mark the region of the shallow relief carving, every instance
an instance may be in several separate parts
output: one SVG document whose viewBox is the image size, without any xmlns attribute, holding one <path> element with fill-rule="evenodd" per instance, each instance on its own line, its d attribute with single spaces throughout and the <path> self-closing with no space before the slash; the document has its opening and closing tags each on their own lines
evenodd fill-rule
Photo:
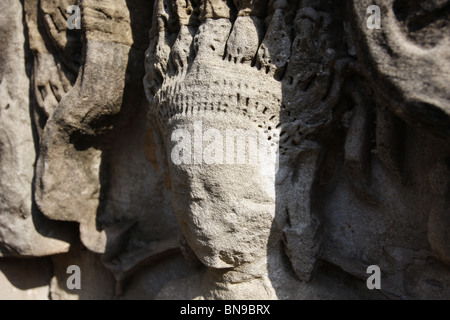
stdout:
<svg viewBox="0 0 450 320">
<path fill-rule="evenodd" d="M 448 186 L 448 92 L 440 87 L 448 76 L 436 74 L 437 64 L 445 66 L 446 38 L 439 41 L 441 53 L 427 65 L 417 62 L 421 72 L 433 74 L 429 90 L 439 91 L 439 99 L 415 87 L 423 78 L 394 77 L 401 72 L 412 72 L 414 62 L 392 64 L 384 69 L 379 62 L 388 63 L 381 50 L 392 60 L 416 51 L 399 38 L 399 43 L 383 42 L 384 35 L 395 34 L 398 26 L 386 18 L 380 31 L 366 28 L 367 3 L 333 4 L 327 1 L 303 2 L 276 1 L 266 2 L 180 2 L 160 1 L 155 4 L 154 24 L 146 62 L 147 72 L 145 83 L 151 105 L 150 116 L 164 145 L 174 193 L 174 208 L 187 248 L 208 268 L 201 281 L 187 279 L 184 288 L 191 288 L 190 298 L 231 298 L 254 297 L 277 298 L 333 297 L 332 293 L 322 293 L 320 286 L 327 269 L 335 265 L 357 278 L 365 279 L 367 266 L 380 265 L 384 275 L 382 291 L 387 297 L 400 298 L 433 296 L 444 297 L 448 292 L 448 270 L 445 244 L 449 207 L 446 197 L 449 187 L 439 197 L 435 192 L 436 170 L 441 172 L 438 185 Z M 229 163 L 221 158 L 229 156 L 226 134 L 231 129 L 248 135 L 248 131 L 263 131 L 278 151 L 268 163 L 278 163 L 271 177 L 257 165 Z M 427 280 L 414 270 L 425 265 L 437 272 Z M 180 283 L 175 283 L 160 295 L 164 298 L 172 297 Z M 399 11 L 400 4 L 385 3 L 382 12 Z M 201 156 L 209 155 L 212 148 L 216 157 L 202 163 Z M 344 284 L 340 289 L 342 298 L 347 289 Z M 251 154 L 250 140 L 244 153 Z M 173 159 L 181 153 L 185 159 Z"/>
<path fill-rule="evenodd" d="M 42 277 L 29 278 L 40 286 L 32 294 L 58 299 L 158 298 L 163 299 L 311 299 L 448 298 L 450 289 L 449 202 L 450 175 L 448 65 L 448 1 L 380 1 L 381 28 L 367 28 L 369 1 L 175 0 L 76 1 L 81 13 L 81 29 L 67 28 L 69 0 L 7 1 L 0 12 L 13 22 L 1 27 L 12 41 L 1 42 L 0 123 L 5 136 L 0 137 L 1 202 L 0 223 L 0 250 L 2 257 L 0 268 L 6 288 L 24 284 L 11 275 L 15 265 L 25 266 L 20 257 L 46 257 L 30 260 L 30 264 L 53 269 Z M 68 265 L 81 267 L 81 292 L 66 287 Z M 381 290 L 369 290 L 366 284 L 370 264 L 381 268 Z"/>
<path fill-rule="evenodd" d="M 130 284 L 134 289 L 132 294 L 146 298 L 153 298 L 156 289 L 167 280 L 190 271 L 178 258 L 177 228 L 170 204 L 171 195 L 163 170 L 159 167 L 154 138 L 146 120 L 147 106 L 142 84 L 144 73 L 144 52 L 148 45 L 148 32 L 151 21 L 151 7 L 144 1 L 104 1 L 100 4 L 94 1 L 78 1 L 83 26 L 80 30 L 67 28 L 69 1 L 12 1 L 17 11 L 18 24 L 25 27 L 17 31 L 25 38 L 20 45 L 25 52 L 17 65 L 28 71 L 29 85 L 21 92 L 32 101 L 22 104 L 24 117 L 30 121 L 24 130 L 29 132 L 28 156 L 30 174 L 17 172 L 22 175 L 28 174 L 29 202 L 33 204 L 33 219 L 18 218 L 31 222 L 26 232 L 36 230 L 44 240 L 27 238 L 16 224 L 2 225 L 1 250 L 20 257 L 46 256 L 69 252 L 64 255 L 45 259 L 54 265 L 54 278 L 49 284 L 52 299 L 126 298 L 128 293 L 121 288 Z M 81 271 L 86 275 L 83 292 L 71 291 L 64 287 L 66 261 L 83 266 Z M 141 277 L 160 278 L 152 284 L 134 284 L 130 275 Z M 4 209 L 0 215 L 3 220 L 12 218 Z M 161 263 L 171 272 L 161 274 Z M 30 250 L 16 247 L 34 245 Z M 13 59 L 4 62 L 12 67 Z M 17 236 L 11 241 L 8 232 Z"/>
</svg>

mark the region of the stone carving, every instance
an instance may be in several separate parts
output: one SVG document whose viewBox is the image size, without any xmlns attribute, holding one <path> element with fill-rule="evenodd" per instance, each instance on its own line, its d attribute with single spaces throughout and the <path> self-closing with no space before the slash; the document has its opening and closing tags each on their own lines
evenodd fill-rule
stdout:
<svg viewBox="0 0 450 320">
<path fill-rule="evenodd" d="M 35 57 L 33 72 L 35 85 L 37 122 L 41 136 L 40 154 L 36 167 L 36 202 L 42 212 L 51 219 L 79 222 L 81 242 L 94 253 L 104 253 L 105 263 L 121 281 L 125 273 L 143 261 L 168 250 L 176 249 L 176 227 L 170 216 L 169 195 L 163 180 L 163 176 L 154 169 L 158 164 L 152 149 L 154 142 L 145 120 L 146 108 L 145 98 L 142 92 L 143 56 L 147 34 L 136 29 L 145 27 L 145 19 L 149 19 L 150 11 L 138 13 L 143 8 L 136 5 L 128 11 L 115 8 L 127 8 L 127 3 L 114 1 L 104 2 L 100 5 L 93 1 L 83 1 L 82 8 L 84 31 L 66 30 L 66 17 L 61 14 L 70 5 L 70 1 L 30 1 L 25 3 L 26 13 L 29 17 L 31 48 Z M 59 96 L 54 87 L 61 88 Z M 159 223 L 158 230 L 152 226 Z M 136 21 L 132 22 L 131 13 Z M 127 184 L 134 185 L 128 189 Z M 49 32 L 38 32 L 43 29 Z"/>
<path fill-rule="evenodd" d="M 148 93 L 152 102 L 151 113 L 155 118 L 170 159 L 172 131 L 183 128 L 189 132 L 198 121 L 208 128 L 215 128 L 224 133 L 230 129 L 264 131 L 271 144 L 279 148 L 279 168 L 276 175 L 264 175 L 258 168 L 242 165 L 205 165 L 197 163 L 177 166 L 170 160 L 175 212 L 187 243 L 206 266 L 217 269 L 232 269 L 228 272 L 209 272 L 224 284 L 245 282 L 247 297 L 262 295 L 261 299 L 276 297 L 267 268 L 281 268 L 282 253 L 278 244 L 283 240 L 287 254 L 298 277 L 304 281 L 310 280 L 320 247 L 319 220 L 311 205 L 315 180 L 323 150 L 320 137 L 332 120 L 332 110 L 336 104 L 344 82 L 343 71 L 351 62 L 331 40 L 330 28 L 333 22 L 330 14 L 307 7 L 297 10 L 296 3 L 276 2 L 269 10 L 270 15 L 261 14 L 260 4 L 248 2 L 236 3 L 236 13 L 230 9 L 223 11 L 224 3 L 219 1 L 186 8 L 176 2 L 172 12 L 162 6 L 157 7 L 158 31 L 148 52 Z M 276 163 L 276 159 L 259 159 L 269 165 Z M 187 10 L 191 12 L 191 19 L 185 19 Z M 167 25 L 179 30 L 177 36 Z M 286 68 L 289 59 L 294 67 Z M 287 273 L 275 269 L 272 273 Z M 248 177 L 243 184 L 240 177 Z M 178 20 L 179 27 L 173 27 Z"/>
<path fill-rule="evenodd" d="M 435 158 L 430 154 L 420 157 L 411 149 L 415 143 L 408 143 L 403 122 L 394 116 L 393 112 L 409 123 L 415 115 L 447 110 L 448 94 L 442 86 L 446 81 L 436 73 L 429 88 L 440 93 L 443 104 L 435 97 L 417 96 L 415 85 L 404 76 L 397 90 L 414 101 L 390 99 L 378 91 L 385 85 L 371 75 L 369 71 L 396 81 L 385 68 L 370 70 L 372 64 L 389 63 L 383 54 L 389 54 L 390 43 L 383 42 L 382 33 L 395 33 L 395 26 L 388 20 L 383 31 L 373 37 L 363 27 L 367 3 L 332 4 L 325 1 L 303 3 L 284 1 L 269 2 L 264 10 L 261 3 L 236 1 L 232 4 L 220 1 L 205 1 L 186 3 L 160 1 L 155 7 L 156 12 L 150 48 L 147 53 L 147 95 L 152 104 L 150 115 L 163 141 L 170 169 L 174 194 L 174 210 L 187 244 L 208 269 L 203 286 L 190 295 L 206 298 L 287 297 L 305 298 L 305 293 L 285 285 L 282 278 L 293 280 L 277 258 L 281 254 L 280 241 L 297 276 L 302 281 L 310 281 L 318 261 L 326 260 L 342 267 L 352 274 L 363 276 L 365 263 L 390 258 L 403 266 L 382 266 L 386 272 L 394 274 L 385 292 L 394 297 L 408 296 L 398 281 L 416 259 L 440 258 L 445 263 L 444 216 L 448 216 L 448 203 L 441 202 L 433 208 L 440 214 L 432 213 L 428 221 L 439 219 L 440 223 L 429 222 L 428 233 L 425 212 L 428 194 L 416 200 L 416 208 L 405 209 L 417 214 L 417 223 L 424 227 L 436 256 L 427 245 L 413 244 L 404 237 L 395 239 L 394 230 L 386 230 L 396 217 L 380 218 L 390 211 L 403 212 L 408 200 L 397 197 L 409 190 L 418 195 L 424 188 L 419 168 L 433 162 L 442 170 L 449 170 L 444 163 L 448 149 L 445 142 L 421 132 L 417 134 L 447 150 Z M 197 123 L 224 132 L 229 129 L 254 130 L 262 127 L 279 150 L 279 168 L 275 176 L 265 178 L 255 167 L 210 165 L 197 162 L 194 146 L 194 161 L 180 164 L 173 161 L 173 152 L 180 142 L 172 133 L 181 130 L 195 136 Z M 362 216 L 350 239 L 333 230 L 359 211 L 370 212 L 368 216 Z M 343 211 L 335 206 L 349 195 L 324 202 L 325 193 L 349 193 L 362 204 L 354 211 L 345 205 Z M 444 112 L 439 118 L 416 116 L 416 122 L 434 122 L 436 130 L 447 136 L 448 119 Z M 413 158 L 417 159 L 413 175 L 420 181 L 412 182 L 401 162 Z M 444 39 L 439 46 L 445 67 L 448 50 Z M 420 69 L 426 73 L 436 69 L 440 59 Z M 373 228 L 372 219 L 382 220 L 374 234 L 366 227 Z M 364 54 L 364 47 L 373 43 L 375 53 Z M 351 187 L 327 187 L 337 182 L 350 183 Z M 355 241 L 365 243 L 367 252 L 360 252 Z M 406 57 L 411 49 L 394 47 Z M 355 14 L 347 21 L 342 19 L 352 8 Z M 343 154 L 343 165 L 337 164 L 339 153 Z M 392 75 L 400 72 L 393 62 Z M 393 241 L 387 247 L 382 244 L 387 238 Z M 388 3 L 386 7 L 396 10 L 396 5 Z M 343 215 L 339 219 L 332 216 L 337 212 Z M 194 281 L 189 280 L 187 287 L 192 288 Z M 358 36 L 367 39 L 358 44 Z M 312 280 L 310 286 L 319 292 Z M 306 284 L 297 282 L 298 289 Z M 384 50 L 381 55 L 375 45 Z M 423 84 L 419 76 L 415 83 Z M 349 222 L 344 228 L 353 229 Z M 369 256 L 354 259 L 361 254 Z"/>
<path fill-rule="evenodd" d="M 68 251 L 72 239 L 70 226 L 46 219 L 36 208 L 32 198 L 32 187 L 34 171 L 33 167 L 36 155 L 35 144 L 35 138 L 30 117 L 30 100 L 29 96 L 30 84 L 28 73 L 30 71 L 29 56 L 25 49 L 26 40 L 24 32 L 23 19 L 23 11 L 19 1 L 2 1 L 1 5 L 2 17 L 1 32 L 5 35 L 0 43 L 1 56 L 0 63 L 0 94 L 1 98 L 0 115 L 0 187 L 1 191 L 0 212 L 0 256 L 41 256 L 60 253 Z"/>
<path fill-rule="evenodd" d="M 376 0 L 381 12 L 381 29 L 366 28 L 367 9 L 374 1 L 284 0 L 132 0 L 108 1 L 78 0 L 6 0 L 0 4 L 5 41 L 1 41 L 0 77 L 0 190 L 0 268 L 3 285 L 0 296 L 8 296 L 7 289 L 19 285 L 37 298 L 68 299 L 154 298 L 163 299 L 310 299 L 448 298 L 450 289 L 450 196 L 450 126 L 448 1 Z M 65 288 L 66 267 L 78 263 L 84 276 L 80 293 Z M 41 257 L 28 262 L 48 271 L 23 284 L 16 277 L 25 272 L 23 257 Z M 378 265 L 382 271 L 381 290 L 366 289 L 367 266 Z M 78 5 L 81 10 L 81 29 L 67 29 L 67 6 Z M 17 275 L 11 275 L 17 264 Z"/>
</svg>

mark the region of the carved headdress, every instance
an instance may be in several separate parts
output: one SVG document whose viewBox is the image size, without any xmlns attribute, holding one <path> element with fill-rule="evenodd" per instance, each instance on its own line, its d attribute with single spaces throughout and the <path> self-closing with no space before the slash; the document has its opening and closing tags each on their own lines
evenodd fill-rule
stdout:
<svg viewBox="0 0 450 320">
<path fill-rule="evenodd" d="M 287 208 L 281 210 L 288 213 L 291 225 L 283 230 L 286 251 L 299 278 L 306 280 L 310 278 L 319 251 L 318 220 L 310 207 L 312 190 L 320 160 L 321 146 L 316 140 L 316 135 L 333 120 L 333 107 L 337 104 L 344 79 L 342 73 L 348 61 L 345 43 L 335 33 L 342 36 L 342 26 L 336 26 L 330 13 L 333 9 L 319 4 L 312 6 L 296 1 L 210 1 L 168 1 L 160 0 L 155 6 L 156 17 L 154 21 L 152 41 L 146 56 L 147 75 L 145 79 L 146 93 L 151 103 L 150 116 L 163 135 L 169 134 L 174 119 L 189 122 L 204 114 L 219 118 L 223 115 L 233 114 L 266 131 L 273 144 L 278 144 L 280 154 L 295 160 L 278 174 L 280 181 L 289 181 L 289 185 L 278 186 L 279 196 L 277 201 Z M 289 169 L 292 164 L 298 167 L 293 170 Z M 296 175 L 297 170 L 302 170 L 301 175 Z"/>
<path fill-rule="evenodd" d="M 334 71 L 341 72 L 345 63 L 338 60 L 344 57 L 330 38 L 329 29 L 333 27 L 330 14 L 316 10 L 311 7 L 301 7 L 298 1 L 234 1 L 234 6 L 226 1 L 161 1 L 155 7 L 157 18 L 152 30 L 157 33 L 147 53 L 147 65 L 146 88 L 148 97 L 152 104 L 150 115 L 163 130 L 174 116 L 192 117 L 204 113 L 235 114 L 247 118 L 268 132 L 274 143 L 278 142 L 277 135 L 269 132 L 277 128 L 282 139 L 280 146 L 282 153 L 285 145 L 299 145 L 306 136 L 331 120 L 331 110 L 336 101 L 342 82 L 341 76 L 335 76 L 336 81 L 331 82 Z"/>
</svg>

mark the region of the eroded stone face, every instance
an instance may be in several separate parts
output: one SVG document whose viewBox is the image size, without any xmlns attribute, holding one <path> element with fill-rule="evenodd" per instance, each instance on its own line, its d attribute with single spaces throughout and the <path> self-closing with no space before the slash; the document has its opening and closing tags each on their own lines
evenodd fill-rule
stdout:
<svg viewBox="0 0 450 320">
<path fill-rule="evenodd" d="M 0 61 L 0 199 L 0 256 L 42 256 L 67 252 L 74 238 L 73 229 L 63 223 L 47 220 L 36 208 L 33 197 L 34 166 L 36 159 L 36 137 L 30 116 L 31 111 L 30 102 L 30 81 L 29 76 L 31 57 L 26 49 L 26 30 L 23 23 L 23 11 L 20 1 L 5 1 L 0 4 L 0 9 L 3 22 L 0 27 L 0 31 L 3 35 L 0 45 L 1 56 Z"/>
<path fill-rule="evenodd" d="M 178 222 L 187 241 L 198 257 L 206 266 L 214 268 L 230 268 L 258 261 L 266 256 L 268 246 L 273 245 L 274 232 L 280 234 L 283 219 L 275 214 L 275 182 L 277 153 L 268 151 L 263 155 L 256 154 L 256 159 L 252 162 L 249 145 L 255 136 L 255 148 L 266 148 L 267 134 L 260 132 L 253 122 L 245 121 L 231 114 L 219 115 L 207 112 L 201 117 L 187 120 L 182 117 L 172 119 L 171 124 L 175 131 L 182 129 L 187 135 L 182 139 L 192 139 L 192 162 L 187 164 L 175 164 L 171 158 L 177 155 L 170 152 L 168 154 L 172 179 L 172 187 L 174 194 L 173 203 Z M 222 152 L 222 156 L 213 158 L 218 163 L 208 164 L 208 149 L 212 146 L 216 152 Z M 203 157 L 202 161 L 198 161 L 199 154 L 194 154 L 198 149 L 198 142 L 199 138 L 204 147 L 201 151 Z M 168 144 L 172 152 L 177 146 L 177 141 Z M 213 139 L 204 139 L 214 132 Z M 251 135 L 252 127 L 255 135 Z M 240 143 L 244 148 L 240 149 Z M 240 159 L 243 163 L 239 164 Z"/>
<path fill-rule="evenodd" d="M 170 19 L 167 25 L 161 17 L 157 21 L 159 26 L 147 53 L 146 90 L 151 103 L 150 117 L 163 138 L 174 191 L 174 209 L 183 234 L 196 255 L 207 266 L 214 269 L 235 268 L 248 277 L 266 279 L 254 286 L 255 295 L 263 287 L 272 293 L 279 280 L 269 280 L 273 273 L 290 275 L 287 270 L 275 272 L 269 269 L 283 268 L 280 261 L 283 251 L 280 246 L 282 241 L 297 275 L 303 280 L 310 279 L 315 268 L 320 247 L 319 220 L 311 206 L 311 198 L 323 148 L 319 138 L 332 119 L 332 109 L 337 102 L 343 83 L 342 71 L 351 63 L 326 33 L 333 19 L 329 14 L 307 7 L 298 8 L 296 3 L 277 2 L 268 6 L 265 23 L 254 11 L 250 3 L 238 3 L 238 16 L 208 16 L 208 5 L 219 6 L 213 12 L 223 12 L 218 1 L 193 8 L 188 24 L 179 6 L 157 7 L 158 16 Z M 247 166 L 222 160 L 212 165 L 199 159 L 211 150 L 196 149 L 199 141 L 229 156 L 225 143 L 205 141 L 202 133 L 195 129 L 199 125 L 224 137 L 227 130 L 244 132 L 253 131 L 277 152 L 264 156 L 259 166 Z M 208 273 L 212 277 L 217 276 L 219 281 L 242 283 L 239 276 Z M 288 67 L 290 57 L 305 66 L 297 73 Z M 230 289 L 230 298 L 234 292 L 239 296 L 242 288 Z M 250 153 L 251 145 L 245 145 L 242 151 Z M 306 34 L 304 28 L 309 28 L 314 35 Z M 296 30 L 289 26 L 295 22 Z"/>
<path fill-rule="evenodd" d="M 173 3 L 161 1 L 155 8 L 157 13 L 146 58 L 146 93 L 151 103 L 150 116 L 163 140 L 175 194 L 173 202 L 178 221 L 189 246 L 209 270 L 203 285 L 196 294 L 205 297 L 242 297 L 239 283 L 256 294 L 266 290 L 279 297 L 295 297 L 295 291 L 281 285 L 289 276 L 292 268 L 308 289 L 320 291 L 315 275 L 320 278 L 322 260 L 333 263 L 359 278 L 365 278 L 366 265 L 379 263 L 384 271 L 394 275 L 387 278 L 383 292 L 391 297 L 407 297 L 401 278 L 417 264 L 436 258 L 446 261 L 443 230 L 447 201 L 436 201 L 432 212 L 425 210 L 437 193 L 427 189 L 431 176 L 420 169 L 428 164 L 440 171 L 448 150 L 444 141 L 414 127 L 418 122 L 438 125 L 441 137 L 448 125 L 446 116 L 421 119 L 420 114 L 430 114 L 439 109 L 445 111 L 449 95 L 440 87 L 446 81 L 435 72 L 439 60 L 446 69 L 445 37 L 432 37 L 439 40 L 436 57 L 408 45 L 408 41 L 425 41 L 416 34 L 402 35 L 395 23 L 400 20 L 409 25 L 415 22 L 401 14 L 402 3 L 383 2 L 385 30 L 368 30 L 365 21 L 368 4 L 357 3 L 344 7 L 324 1 L 306 2 L 276 1 L 257 6 L 252 2 L 237 2 L 227 10 L 223 2 Z M 270 179 L 263 179 L 257 168 L 196 163 L 194 152 L 186 152 L 173 164 L 172 153 L 186 136 L 195 136 L 195 126 L 201 122 L 211 129 L 261 128 L 279 150 L 277 171 Z M 408 78 L 415 62 L 423 76 L 429 75 L 426 89 L 418 77 Z M 265 282 L 249 284 L 252 273 L 242 265 L 251 264 Z M 418 145 L 422 143 L 442 151 L 418 155 Z M 278 258 L 284 252 L 289 257 L 290 267 L 286 267 Z M 394 90 L 379 79 L 385 79 L 396 86 Z M 256 195 L 248 201 L 249 185 Z M 230 267 L 232 271 L 216 272 L 212 270 Z M 185 132 L 173 138 L 172 133 L 178 130 Z M 168 286 L 161 296 L 175 290 Z M 414 60 L 407 60 L 408 51 L 414 56 Z M 434 89 L 438 94 L 435 100 L 430 93 Z M 267 262 L 258 265 L 258 256 Z M 435 9 L 421 8 L 429 14 Z M 221 283 L 223 288 L 214 287 L 213 283 Z M 273 196 L 263 191 L 273 189 Z M 410 9 L 405 15 L 415 16 Z M 437 26 L 430 22 L 430 31 Z M 409 211 L 415 218 L 406 218 Z M 305 297 L 301 289 L 298 297 Z M 193 138 L 188 149 L 193 148 Z"/>
<path fill-rule="evenodd" d="M 176 250 L 177 227 L 169 204 L 170 192 L 164 181 L 164 169 L 160 167 L 155 149 L 155 140 L 145 119 L 147 104 L 144 97 L 142 84 L 143 70 L 143 54 L 148 42 L 146 31 L 150 28 L 151 7 L 144 1 L 136 1 L 129 5 L 126 1 L 83 1 L 79 2 L 82 29 L 69 30 L 66 24 L 70 14 L 65 12 L 71 1 L 59 0 L 55 1 L 25 1 L 25 12 L 28 23 L 28 34 L 34 61 L 32 76 L 33 97 L 36 102 L 33 109 L 33 113 L 39 138 L 34 197 L 37 205 L 44 215 L 51 219 L 78 223 L 81 242 L 92 252 L 105 254 L 105 263 L 119 280 L 127 276 L 130 270 L 143 261 L 168 250 Z"/>
</svg>

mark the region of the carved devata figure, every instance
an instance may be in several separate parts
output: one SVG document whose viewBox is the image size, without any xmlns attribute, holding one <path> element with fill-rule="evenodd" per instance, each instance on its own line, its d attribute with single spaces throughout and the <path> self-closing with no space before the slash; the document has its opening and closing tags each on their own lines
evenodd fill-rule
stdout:
<svg viewBox="0 0 450 320">
<path fill-rule="evenodd" d="M 402 266 L 381 266 L 394 275 L 391 283 L 405 277 L 404 272 L 414 258 L 423 259 L 433 256 L 432 251 L 406 250 L 399 245 L 367 245 L 366 252 L 359 264 L 345 262 L 352 257 L 342 252 L 332 252 L 336 243 L 351 243 L 346 233 L 335 243 L 327 232 L 341 225 L 351 229 L 351 225 L 338 220 L 340 209 L 332 205 L 324 205 L 326 185 L 336 181 L 334 174 L 342 174 L 338 156 L 344 152 L 344 168 L 354 197 L 366 203 L 358 208 L 378 215 L 390 210 L 395 197 L 393 189 L 386 192 L 380 185 L 390 184 L 374 156 L 378 150 L 381 162 L 400 183 L 409 184 L 397 151 L 388 139 L 398 128 L 382 97 L 374 95 L 370 74 L 359 65 L 355 50 L 356 37 L 351 28 L 363 28 L 364 19 L 353 19 L 361 25 L 342 22 L 353 6 L 323 1 L 160 1 L 155 2 L 150 48 L 147 53 L 145 86 L 150 103 L 150 118 L 158 132 L 170 171 L 174 196 L 174 208 L 187 252 L 195 255 L 208 270 L 201 280 L 189 279 L 182 287 L 179 283 L 162 291 L 160 298 L 181 297 L 204 298 L 297 298 L 319 296 L 321 291 L 317 281 L 310 281 L 322 259 L 338 264 L 352 274 L 362 276 L 366 270 L 362 261 L 369 263 L 388 256 Z M 234 136 L 227 141 L 230 130 L 237 130 L 243 139 L 249 138 L 248 132 L 262 130 L 266 138 L 279 152 L 259 153 L 262 166 L 226 161 L 240 154 L 234 148 Z M 405 288 L 385 290 L 393 296 L 404 296 Z M 250 139 L 241 152 L 252 153 Z M 370 223 L 365 213 L 356 224 Z M 448 213 L 448 204 L 443 204 L 437 211 Z M 386 235 L 395 231 L 377 230 L 378 235 Z M 290 268 L 286 264 L 285 253 L 290 261 Z M 376 139 L 372 133 L 376 121 Z M 298 281 L 294 280 L 290 270 L 294 271 Z M 309 296 L 308 289 L 316 292 Z M 347 213 L 359 210 L 347 209 Z M 355 4 L 356 11 L 362 7 Z M 274 169 L 266 171 L 271 164 Z"/>
<path fill-rule="evenodd" d="M 298 278 L 305 281 L 310 280 L 316 264 L 321 242 L 319 217 L 312 207 L 312 198 L 318 170 L 324 156 L 323 140 L 333 119 L 333 112 L 343 88 L 345 71 L 350 69 L 352 62 L 338 39 L 333 39 L 333 18 L 331 13 L 305 6 L 299 8 L 297 2 L 277 1 L 235 1 L 234 5 L 220 1 L 204 1 L 194 2 L 174 1 L 170 4 L 159 1 L 155 7 L 154 38 L 147 55 L 147 89 L 151 104 L 151 117 L 160 131 L 170 168 L 174 198 L 174 208 L 185 242 L 208 269 L 204 290 L 191 294 L 214 298 L 295 298 L 293 279 L 285 265 L 283 247 Z M 202 137 L 204 144 L 211 144 L 215 150 L 215 159 L 210 164 L 195 160 L 208 150 L 193 150 L 194 161 L 174 162 L 174 148 L 191 134 L 195 135 L 196 124 L 215 131 L 220 136 Z M 236 129 L 244 140 L 250 136 L 247 132 L 263 132 L 257 147 L 262 148 L 268 143 L 279 152 L 260 153 L 259 166 L 234 162 L 235 142 L 226 134 Z M 250 156 L 251 141 L 239 140 L 245 144 L 241 152 Z M 174 139 L 173 131 L 186 133 L 180 140 Z M 226 137 L 226 146 L 219 141 L 222 135 Z M 190 154 L 191 143 L 182 152 Z"/>
<path fill-rule="evenodd" d="M 0 12 L 12 22 L 0 26 L 8 41 L 1 41 L 0 78 L 0 257 L 52 257 L 55 273 L 50 288 L 52 298 L 65 297 L 66 263 L 79 264 L 94 282 L 82 285 L 100 289 L 100 297 L 132 297 L 146 290 L 144 298 L 221 299 L 448 298 L 450 294 L 450 74 L 449 1 L 389 0 L 76 0 L 4 0 Z M 366 284 L 368 267 L 374 265 L 381 269 L 381 290 L 369 290 Z M 80 6 L 81 30 L 67 30 L 68 6 Z M 374 4 L 380 7 L 380 28 L 367 28 L 368 8 Z M 178 249 L 196 269 L 187 266 Z"/>
</svg>

